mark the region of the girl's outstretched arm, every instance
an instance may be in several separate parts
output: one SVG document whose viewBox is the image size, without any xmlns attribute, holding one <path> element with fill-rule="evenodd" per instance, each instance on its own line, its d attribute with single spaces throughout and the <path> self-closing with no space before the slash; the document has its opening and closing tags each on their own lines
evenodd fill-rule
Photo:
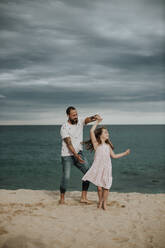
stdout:
<svg viewBox="0 0 165 248">
<path fill-rule="evenodd" d="M 130 149 L 128 149 L 124 152 L 123 153 L 115 154 L 113 150 L 110 148 L 110 155 L 111 157 L 116 159 L 119 158 L 120 158 L 129 154 L 130 153 Z"/>
<path fill-rule="evenodd" d="M 98 145 L 98 143 L 96 139 L 95 134 L 94 132 L 98 124 L 98 123 L 102 121 L 101 117 L 99 120 L 98 118 L 90 130 L 90 137 L 95 151 Z"/>
</svg>

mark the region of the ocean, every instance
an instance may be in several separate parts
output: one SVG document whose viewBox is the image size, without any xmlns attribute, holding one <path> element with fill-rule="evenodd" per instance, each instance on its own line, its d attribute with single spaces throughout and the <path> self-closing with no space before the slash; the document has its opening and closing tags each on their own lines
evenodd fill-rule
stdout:
<svg viewBox="0 0 165 248">
<path fill-rule="evenodd" d="M 59 190 L 60 179 L 62 172 L 61 159 L 60 155 L 61 151 L 60 125 L 36 126 L 0 126 L 0 189 L 8 189 L 12 190 L 19 189 L 48 190 Z M 115 153 L 119 153 L 124 151 L 128 148 L 132 149 L 130 155 L 119 159 L 112 159 L 112 163 L 113 183 L 110 191 L 119 192 L 161 193 L 165 193 L 165 125 L 105 125 L 109 131 L 112 142 L 115 148 Z M 81 190 L 81 179 L 83 175 L 77 168 L 73 167 L 71 172 L 71 176 L 68 191 L 74 191 Z M 94 154 L 83 149 L 90 164 L 92 164 Z M 84 131 L 84 140 L 88 140 L 89 134 L 90 126 L 85 126 Z M 89 191 L 96 191 L 96 186 L 90 184 Z"/>
</svg>

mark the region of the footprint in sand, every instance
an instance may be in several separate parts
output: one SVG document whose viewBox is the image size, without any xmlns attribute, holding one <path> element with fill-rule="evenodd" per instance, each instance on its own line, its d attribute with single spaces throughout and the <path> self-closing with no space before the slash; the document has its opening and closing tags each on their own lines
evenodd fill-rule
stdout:
<svg viewBox="0 0 165 248">
<path fill-rule="evenodd" d="M 34 205 L 30 204 L 24 204 L 24 207 L 32 207 Z"/>
<path fill-rule="evenodd" d="M 13 216 L 19 215 L 20 214 L 24 214 L 26 212 L 23 210 L 16 210 L 15 212 L 14 210 Z"/>
<path fill-rule="evenodd" d="M 116 201 L 112 201 L 106 205 L 109 205 L 107 206 L 113 207 L 124 208 L 127 207 L 123 204 L 121 204 Z"/>
<path fill-rule="evenodd" d="M 112 240 L 122 243 L 124 242 L 128 242 L 129 240 L 129 238 L 125 237 L 114 237 L 116 238 L 112 238 Z"/>
<path fill-rule="evenodd" d="M 26 237 L 22 235 L 19 235 L 21 236 L 17 236 L 12 238 L 7 239 L 3 245 L 2 244 L 2 248 L 25 248 L 30 247 L 45 248 L 45 245 L 38 240 L 33 239 Z"/>
<path fill-rule="evenodd" d="M 0 227 L 0 235 L 7 234 L 9 232 L 7 231 L 2 227 Z"/>
<path fill-rule="evenodd" d="M 40 207 L 45 208 L 45 205 L 41 202 L 35 204 L 36 207 Z"/>
</svg>

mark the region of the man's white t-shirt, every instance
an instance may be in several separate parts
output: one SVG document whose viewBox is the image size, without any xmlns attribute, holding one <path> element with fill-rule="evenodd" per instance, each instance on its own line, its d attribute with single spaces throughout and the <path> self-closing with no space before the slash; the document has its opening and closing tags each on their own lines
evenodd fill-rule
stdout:
<svg viewBox="0 0 165 248">
<path fill-rule="evenodd" d="M 83 140 L 83 127 L 85 124 L 84 120 L 78 120 L 78 123 L 73 125 L 68 122 L 68 121 L 62 125 L 60 132 L 62 139 L 62 143 L 61 156 L 72 156 L 73 154 L 68 148 L 64 140 L 64 138 L 69 137 L 71 138 L 71 141 L 74 148 L 76 152 L 80 152 L 78 151 L 83 150 L 83 147 L 81 143 Z"/>
</svg>

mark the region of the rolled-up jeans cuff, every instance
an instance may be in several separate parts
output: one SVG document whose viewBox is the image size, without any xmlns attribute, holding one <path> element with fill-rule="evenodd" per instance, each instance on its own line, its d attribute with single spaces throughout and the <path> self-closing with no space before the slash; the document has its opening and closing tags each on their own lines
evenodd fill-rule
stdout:
<svg viewBox="0 0 165 248">
<path fill-rule="evenodd" d="M 88 191 L 89 186 L 90 182 L 88 181 L 83 181 L 82 184 L 82 191 Z"/>
</svg>

